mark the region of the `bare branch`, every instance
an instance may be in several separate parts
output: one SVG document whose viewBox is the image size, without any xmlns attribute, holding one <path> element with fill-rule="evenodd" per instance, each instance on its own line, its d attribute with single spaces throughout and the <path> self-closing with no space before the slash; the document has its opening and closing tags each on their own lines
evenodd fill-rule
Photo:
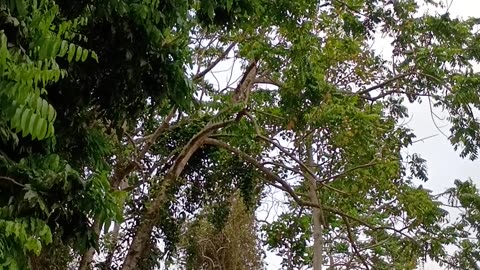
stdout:
<svg viewBox="0 0 480 270">
<path fill-rule="evenodd" d="M 175 106 L 167 116 L 162 123 L 152 134 L 145 137 L 146 141 L 145 145 L 142 150 L 135 159 L 131 161 L 128 165 L 121 169 L 116 170 L 110 181 L 112 188 L 117 189 L 123 179 L 129 174 L 130 174 L 137 165 L 141 163 L 141 161 L 154 143 L 161 134 L 168 128 L 170 120 L 172 119 L 176 112 L 177 108 Z"/>
<path fill-rule="evenodd" d="M 369 163 L 357 166 L 340 173 L 334 175 L 323 179 L 318 182 L 323 183 L 325 183 L 333 179 L 340 178 L 338 177 L 344 176 L 356 170 L 357 170 L 369 167 L 374 166 L 378 164 L 378 162 L 370 161 Z"/>
<path fill-rule="evenodd" d="M 415 72 L 410 72 L 406 73 L 400 74 L 389 79 L 381 83 L 374 86 L 368 88 L 364 90 L 356 92 L 356 94 L 361 95 L 366 94 L 372 91 L 383 87 L 405 77 L 415 74 Z"/>
<path fill-rule="evenodd" d="M 227 49 L 220 54 L 218 58 L 214 61 L 204 70 L 200 72 L 193 76 L 192 80 L 196 81 L 197 80 L 203 77 L 210 71 L 222 60 L 227 56 L 230 51 L 234 48 L 237 43 L 235 42 L 233 43 L 227 47 Z"/>
<path fill-rule="evenodd" d="M 204 141 L 205 144 L 215 145 L 216 146 L 227 150 L 233 153 L 241 158 L 246 161 L 250 163 L 262 172 L 270 183 L 269 184 L 274 186 L 278 188 L 283 191 L 287 192 L 298 205 L 301 206 L 320 208 L 319 205 L 308 201 L 302 200 L 289 184 L 271 171 L 267 168 L 263 166 L 254 158 L 240 150 L 233 147 L 224 142 L 214 139 L 210 138 L 206 138 Z M 345 213 L 340 210 L 324 205 L 320 206 L 324 210 L 337 215 L 341 217 L 344 217 L 357 222 L 362 225 L 372 230 L 390 230 L 395 232 L 406 237 L 413 242 L 418 245 L 420 245 L 412 237 L 406 234 L 401 230 L 397 229 L 393 227 L 386 226 L 376 227 L 361 219 L 350 215 Z M 272 185 L 276 182 L 281 185 Z"/>
<path fill-rule="evenodd" d="M 276 147 L 282 152 L 287 155 L 295 161 L 301 168 L 303 170 L 310 176 L 314 178 L 316 182 L 320 183 L 323 187 L 330 189 L 336 192 L 344 195 L 348 195 L 349 194 L 345 192 L 330 186 L 320 181 L 319 180 L 316 176 L 314 172 L 301 161 L 297 158 L 290 152 L 288 151 L 282 146 L 280 144 L 269 138 L 258 133 L 257 137 L 263 140 L 272 144 Z"/>
<path fill-rule="evenodd" d="M 25 187 L 25 185 L 18 182 L 12 178 L 5 176 L 0 176 L 0 179 L 7 180 L 13 183 L 18 186 L 23 187 Z"/>
<path fill-rule="evenodd" d="M 279 88 L 283 87 L 281 86 L 283 85 L 279 82 L 270 78 L 257 78 L 254 80 L 254 84 L 267 84 L 275 86 Z"/>
<path fill-rule="evenodd" d="M 367 270 L 371 269 L 370 268 L 367 262 L 363 256 L 361 254 L 357 246 L 353 237 L 353 236 L 350 224 L 348 220 L 348 219 L 343 216 L 342 217 L 342 218 L 346 226 L 348 238 L 351 245 L 354 251 L 354 252 L 362 262 L 366 268 Z"/>
</svg>

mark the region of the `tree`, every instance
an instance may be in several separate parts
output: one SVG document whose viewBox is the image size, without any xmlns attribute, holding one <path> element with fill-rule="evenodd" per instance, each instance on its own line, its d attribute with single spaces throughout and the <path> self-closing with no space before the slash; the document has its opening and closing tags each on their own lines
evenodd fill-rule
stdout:
<svg viewBox="0 0 480 270">
<path fill-rule="evenodd" d="M 480 105 L 477 91 L 480 75 L 473 71 L 472 63 L 480 57 L 477 19 L 452 19 L 448 13 L 438 15 L 418 14 L 419 3 L 412 0 L 390 1 L 233 0 L 219 1 L 129 1 L 125 0 L 28 2 L 20 0 L 1 4 L 2 31 L 0 52 L 2 109 L 0 113 L 0 172 L 2 199 L 0 218 L 0 266 L 11 269 L 57 265 L 60 270 L 69 267 L 115 269 L 151 269 L 179 262 L 176 250 L 182 247 L 181 230 L 199 231 L 211 241 L 231 228 L 232 221 L 245 221 L 244 214 L 228 216 L 226 209 L 235 209 L 240 199 L 230 200 L 237 191 L 251 213 L 260 202 L 265 186 L 275 187 L 289 196 L 289 212 L 263 227 L 267 247 L 287 255 L 283 265 L 289 269 L 311 266 L 316 269 L 413 269 L 425 258 L 476 269 L 467 258 L 475 256 L 476 241 L 460 241 L 466 223 L 475 226 L 475 195 L 457 197 L 467 214 L 460 223 L 443 228 L 446 213 L 437 197 L 417 186 L 415 180 L 427 180 L 425 161 L 418 155 L 402 156 L 401 150 L 414 142 L 415 133 L 399 124 L 409 115 L 403 98 L 413 102 L 425 101 L 450 113 L 452 146 L 473 160 L 478 157 L 479 129 L 472 110 Z M 369 45 L 379 33 L 392 38 L 392 60 L 377 54 Z M 473 185 L 457 183 L 458 194 L 477 194 Z M 73 260 L 48 262 L 50 254 L 71 254 Z M 456 242 L 462 249 L 451 258 L 443 248 Z M 428 7 L 441 7 L 441 2 L 424 1 Z M 216 76 L 226 66 L 225 83 Z M 209 223 L 201 217 L 213 213 Z M 224 258 L 236 258 L 229 252 Z"/>
</svg>

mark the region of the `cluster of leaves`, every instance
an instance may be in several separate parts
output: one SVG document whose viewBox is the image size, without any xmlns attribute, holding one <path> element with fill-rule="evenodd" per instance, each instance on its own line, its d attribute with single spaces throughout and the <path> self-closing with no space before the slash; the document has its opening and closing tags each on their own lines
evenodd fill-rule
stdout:
<svg viewBox="0 0 480 270">
<path fill-rule="evenodd" d="M 30 134 L 32 139 L 42 140 L 53 135 L 54 131 L 53 123 L 56 117 L 55 109 L 41 96 L 46 96 L 47 92 L 46 87 L 66 76 L 66 71 L 59 66 L 56 58 L 65 58 L 68 62 L 77 61 L 84 61 L 90 56 L 96 59 L 96 54 L 75 44 L 77 37 L 74 33 L 78 27 L 86 24 L 86 19 L 82 18 L 71 21 L 63 21 L 59 24 L 53 23 L 59 16 L 59 8 L 52 1 L 34 2 L 15 1 L 8 4 L 2 4 L 1 10 L 2 30 L 0 34 L 0 67 L 2 91 L 2 116 L 0 124 L 2 128 L 2 141 L 13 139 L 17 143 L 16 133 L 22 131 L 22 138 Z M 9 123 L 10 128 L 14 128 L 16 132 L 10 132 L 7 123 Z"/>
<path fill-rule="evenodd" d="M 480 253 L 479 232 L 480 194 L 478 187 L 471 180 L 465 181 L 455 180 L 455 186 L 446 191 L 443 195 L 447 200 L 449 206 L 459 209 L 460 213 L 457 219 L 443 227 L 440 233 L 444 238 L 448 239 L 448 243 L 455 248 L 454 255 L 448 258 L 437 255 L 437 261 L 442 265 L 450 268 L 471 269 L 478 269 L 478 264 Z M 432 243 L 431 249 L 435 248 Z"/>
</svg>

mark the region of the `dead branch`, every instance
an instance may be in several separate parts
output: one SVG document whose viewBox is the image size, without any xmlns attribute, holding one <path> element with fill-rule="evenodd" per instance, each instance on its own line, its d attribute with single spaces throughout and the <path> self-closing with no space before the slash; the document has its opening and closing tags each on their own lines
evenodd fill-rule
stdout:
<svg viewBox="0 0 480 270">
<path fill-rule="evenodd" d="M 202 78 L 210 71 L 222 60 L 226 57 L 231 50 L 235 47 L 237 43 L 235 42 L 234 42 L 226 48 L 226 50 L 221 53 L 216 59 L 216 60 L 211 63 L 210 64 L 206 69 L 200 72 L 193 76 L 192 80 L 195 81 L 201 78 Z"/>
</svg>

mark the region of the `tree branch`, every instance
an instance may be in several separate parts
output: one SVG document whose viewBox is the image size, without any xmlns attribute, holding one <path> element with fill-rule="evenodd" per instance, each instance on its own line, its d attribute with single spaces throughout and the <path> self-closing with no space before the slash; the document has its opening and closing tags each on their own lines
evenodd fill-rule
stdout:
<svg viewBox="0 0 480 270">
<path fill-rule="evenodd" d="M 369 163 L 357 166 L 340 173 L 328 177 L 318 181 L 321 183 L 324 183 L 329 181 L 330 180 L 335 179 L 342 176 L 347 175 L 347 174 L 356 170 L 366 168 L 372 166 L 374 166 L 378 164 L 378 162 L 370 161 Z"/>
<path fill-rule="evenodd" d="M 227 56 L 230 51 L 234 48 L 237 43 L 235 42 L 233 43 L 227 47 L 227 49 L 221 53 L 217 59 L 211 63 L 210 64 L 206 69 L 200 72 L 193 76 L 192 80 L 195 81 L 203 77 L 210 71 L 222 60 Z"/>
<path fill-rule="evenodd" d="M 0 176 L 0 179 L 7 180 L 13 183 L 18 186 L 23 187 L 25 187 L 25 185 L 18 182 L 12 178 L 5 176 Z"/>
<path fill-rule="evenodd" d="M 322 185 L 321 186 L 332 190 L 340 194 L 346 195 L 350 195 L 349 194 L 345 192 L 325 184 L 318 179 L 312 170 L 308 167 L 301 161 L 288 151 L 282 146 L 280 144 L 269 138 L 260 134 L 257 134 L 257 137 L 263 140 L 272 144 L 276 147 L 282 152 L 294 160 L 300 166 L 302 170 L 304 170 L 306 174 L 314 178 L 316 182 L 317 182 Z"/>
<path fill-rule="evenodd" d="M 270 78 L 256 78 L 253 83 L 256 84 L 269 84 L 277 87 L 280 88 L 282 87 L 282 84 L 279 82 Z"/>
<path fill-rule="evenodd" d="M 374 86 L 368 88 L 364 90 L 356 92 L 355 94 L 362 95 L 366 94 L 374 90 L 378 89 L 387 85 L 393 82 L 408 76 L 415 74 L 417 72 L 410 72 L 406 73 L 400 74 L 389 79 L 381 83 Z"/>
<path fill-rule="evenodd" d="M 149 239 L 154 226 L 155 219 L 159 211 L 162 211 L 162 205 L 169 201 L 167 191 L 171 186 L 179 184 L 178 178 L 191 157 L 199 147 L 205 143 L 205 139 L 218 129 L 225 127 L 234 122 L 240 121 L 244 114 L 244 110 L 238 112 L 236 118 L 218 123 L 210 123 L 189 140 L 177 157 L 174 163 L 167 172 L 165 177 L 159 187 L 154 187 L 151 196 L 152 200 L 142 212 L 142 223 L 137 225 L 135 235 L 124 259 L 121 270 L 133 270 L 136 266 L 140 256 L 143 252 Z M 248 101 L 248 94 L 252 86 L 253 79 L 256 75 L 256 61 L 252 61 L 244 75 L 242 80 L 235 91 L 233 98 L 234 105 Z"/>
<path fill-rule="evenodd" d="M 343 216 L 342 217 L 342 218 L 346 226 L 348 238 L 354 251 L 354 252 L 362 262 L 366 268 L 367 270 L 371 269 L 370 268 L 367 262 L 363 256 L 361 254 L 353 238 L 353 236 L 350 224 L 348 220 L 348 219 Z"/>
<path fill-rule="evenodd" d="M 151 135 L 145 136 L 146 140 L 145 145 L 141 151 L 134 160 L 133 160 L 126 166 L 122 169 L 116 170 L 110 181 L 111 185 L 113 189 L 117 189 L 121 183 L 122 180 L 129 174 L 130 174 L 137 165 L 141 163 L 141 161 L 154 143 L 163 132 L 168 128 L 170 120 L 172 119 L 176 112 L 177 108 L 173 107 L 162 123 Z"/>
</svg>

